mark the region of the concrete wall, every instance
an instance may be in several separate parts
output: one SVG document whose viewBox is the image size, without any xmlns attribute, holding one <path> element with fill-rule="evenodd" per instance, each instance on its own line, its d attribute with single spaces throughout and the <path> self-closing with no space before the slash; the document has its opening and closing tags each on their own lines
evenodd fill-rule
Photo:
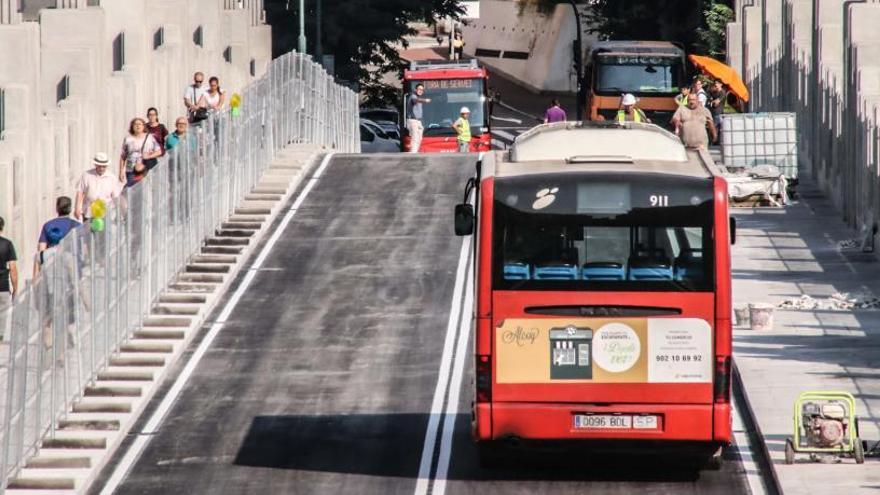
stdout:
<svg viewBox="0 0 880 495">
<path fill-rule="evenodd" d="M 494 70 L 511 78 L 536 92 L 576 92 L 576 81 L 572 61 L 573 54 L 572 47 L 576 36 L 575 17 L 569 4 L 559 4 L 548 16 L 537 12 L 534 7 L 524 7 L 516 0 L 482 0 L 480 4 L 480 18 L 463 27 L 463 36 L 466 43 L 465 54 L 473 56 L 477 55 L 481 62 Z M 590 46 L 595 37 L 586 32 L 586 27 L 582 26 L 585 50 Z M 478 56 L 478 50 L 501 51 L 500 56 Z M 527 58 L 510 58 L 510 54 L 528 54 Z"/>
<path fill-rule="evenodd" d="M 866 242 L 876 242 L 880 214 L 878 132 L 878 106 L 880 99 L 880 0 L 736 0 L 736 21 L 728 26 L 729 62 L 743 72 L 752 94 L 751 111 L 795 111 L 799 117 L 801 155 L 806 159 L 800 166 L 829 194 L 847 222 L 861 231 Z"/>
<path fill-rule="evenodd" d="M 14 240 L 23 273 L 29 274 L 41 224 L 54 215 L 54 199 L 61 194 L 73 197 L 73 185 L 83 171 L 91 167 L 90 160 L 96 151 L 108 152 L 115 164 L 130 118 L 145 115 L 147 107 L 157 107 L 162 122 L 173 131 L 173 119 L 184 114 L 181 95 L 196 69 L 220 78 L 221 86 L 230 94 L 264 72 L 271 57 L 271 32 L 265 21 L 262 0 L 102 0 L 98 2 L 76 1 L 0 0 L 0 89 L 5 95 L 4 129 L 0 137 L 0 215 L 8 222 L 3 235 Z M 125 63 L 121 70 L 113 71 L 113 41 L 121 33 L 124 37 Z M 59 83 L 67 77 L 68 97 L 58 101 Z M 202 47 L 194 44 L 194 33 L 200 26 L 203 34 Z M 155 47 L 156 32 L 163 32 L 162 43 Z M 55 4 L 59 8 L 41 8 Z"/>
</svg>

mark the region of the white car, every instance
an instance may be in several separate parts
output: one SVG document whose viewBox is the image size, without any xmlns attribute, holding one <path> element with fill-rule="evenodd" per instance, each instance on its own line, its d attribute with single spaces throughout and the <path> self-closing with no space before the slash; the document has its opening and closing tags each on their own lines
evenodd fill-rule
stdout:
<svg viewBox="0 0 880 495">
<path fill-rule="evenodd" d="M 384 152 L 389 153 L 399 152 L 401 149 L 400 142 L 389 137 L 375 122 L 365 119 L 360 119 L 360 129 L 361 153 L 380 153 Z"/>
</svg>

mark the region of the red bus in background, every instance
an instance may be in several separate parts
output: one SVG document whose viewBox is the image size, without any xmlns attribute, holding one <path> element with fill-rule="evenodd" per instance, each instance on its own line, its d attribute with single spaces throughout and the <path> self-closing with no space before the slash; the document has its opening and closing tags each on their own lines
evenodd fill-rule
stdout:
<svg viewBox="0 0 880 495">
<path fill-rule="evenodd" d="M 425 88 L 424 98 L 431 98 L 431 103 L 424 103 L 422 123 L 424 128 L 423 137 L 419 152 L 458 152 L 457 137 L 452 125 L 459 117 L 459 110 L 466 105 L 471 112 L 469 120 L 472 134 L 471 152 L 489 151 L 491 147 L 491 136 L 489 119 L 488 74 L 485 68 L 479 67 L 475 59 L 457 62 L 449 61 L 436 62 L 420 61 L 411 62 L 410 68 L 404 71 L 403 139 L 402 143 L 403 151 L 410 151 L 411 140 L 405 124 L 406 104 L 409 95 L 413 93 L 417 84 L 423 84 Z"/>
<path fill-rule="evenodd" d="M 736 231 L 728 213 L 727 185 L 707 153 L 687 150 L 674 135 L 654 125 L 584 122 L 541 125 L 519 136 L 509 154 L 486 153 L 469 188 L 475 188 L 476 205 L 462 204 L 456 207 L 456 234 L 475 234 L 475 392 L 472 427 L 483 464 L 494 464 L 507 443 L 527 445 L 529 441 L 575 441 L 596 447 L 650 450 L 666 446 L 720 464 L 721 448 L 731 442 L 731 317 L 730 242 Z"/>
</svg>

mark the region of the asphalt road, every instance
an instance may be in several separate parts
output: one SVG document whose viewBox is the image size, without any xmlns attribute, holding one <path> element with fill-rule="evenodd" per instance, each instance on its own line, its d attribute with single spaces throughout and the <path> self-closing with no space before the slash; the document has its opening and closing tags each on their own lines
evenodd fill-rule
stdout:
<svg viewBox="0 0 880 495">
<path fill-rule="evenodd" d="M 181 396 L 117 493 L 259 494 L 328 493 L 388 494 L 414 492 L 449 316 L 462 241 L 452 235 L 452 206 L 460 201 L 464 182 L 473 169 L 474 156 L 449 155 L 439 156 L 372 155 L 335 157 L 290 223 L 185 388 Z M 453 436 L 446 493 L 747 493 L 742 466 L 734 458 L 719 472 L 700 472 L 670 458 L 617 456 L 581 459 L 580 454 L 530 455 L 500 470 L 480 470 L 468 429 L 472 371 L 467 360 Z"/>
</svg>

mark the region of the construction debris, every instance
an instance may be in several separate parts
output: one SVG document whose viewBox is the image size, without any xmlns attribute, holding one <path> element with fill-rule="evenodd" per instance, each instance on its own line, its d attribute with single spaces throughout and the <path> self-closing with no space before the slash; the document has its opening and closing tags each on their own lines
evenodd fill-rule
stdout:
<svg viewBox="0 0 880 495">
<path fill-rule="evenodd" d="M 864 309 L 876 309 L 880 308 L 880 299 L 870 294 L 859 293 L 853 294 L 837 292 L 828 298 L 814 298 L 808 295 L 802 295 L 797 298 L 791 298 L 777 304 L 777 308 L 782 309 L 805 310 L 841 310 Z"/>
</svg>

